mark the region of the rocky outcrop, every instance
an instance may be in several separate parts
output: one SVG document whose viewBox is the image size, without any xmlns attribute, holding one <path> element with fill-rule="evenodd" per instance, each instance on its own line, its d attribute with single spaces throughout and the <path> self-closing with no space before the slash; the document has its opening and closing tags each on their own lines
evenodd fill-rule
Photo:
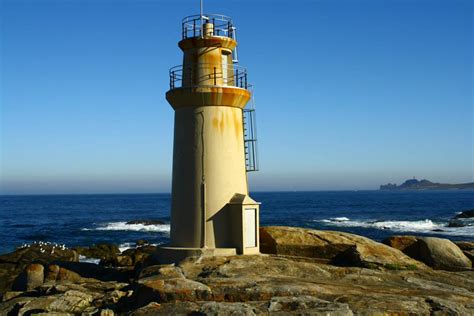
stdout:
<svg viewBox="0 0 474 316">
<path fill-rule="evenodd" d="M 431 237 L 399 236 L 394 236 L 383 241 L 385 243 L 402 251 L 410 257 L 420 261 L 433 268 L 438 269 L 452 271 L 467 270 L 472 268 L 472 263 L 471 261 L 456 244 L 447 239 Z"/>
<path fill-rule="evenodd" d="M 210 288 L 213 300 L 231 302 L 266 302 L 267 310 L 273 297 L 296 297 L 307 296 L 332 302 L 337 298 L 337 302 L 347 304 L 349 309 L 356 314 L 369 312 L 373 314 L 389 311 L 395 314 L 429 314 L 433 306 L 427 301 L 433 297 L 448 300 L 460 308 L 467 308 L 474 297 L 474 280 L 470 272 L 451 274 L 434 272 L 428 269 L 393 271 L 385 269 L 373 269 L 340 267 L 318 263 L 308 258 L 269 255 L 269 256 L 232 257 L 224 258 L 203 258 L 199 260 L 188 259 L 179 265 L 185 277 L 207 285 Z"/>
<path fill-rule="evenodd" d="M 403 251 L 414 244 L 418 241 L 417 237 L 413 236 L 393 236 L 381 241 L 385 244 L 389 246 L 397 249 Z"/>
<path fill-rule="evenodd" d="M 129 266 L 135 266 L 143 264 L 147 259 L 151 255 L 156 251 L 156 246 L 149 245 L 145 244 L 140 245 L 135 248 L 131 248 L 126 250 L 119 254 L 112 257 L 107 258 L 100 261 L 100 265 L 112 267 Z"/>
<path fill-rule="evenodd" d="M 60 268 L 56 280 L 60 281 L 65 280 L 75 281 L 77 278 L 86 279 L 93 279 L 103 281 L 110 281 L 127 282 L 133 274 L 133 268 L 127 268 L 115 269 L 85 262 L 57 262 L 54 264 Z M 52 275 L 57 268 L 49 266 L 47 270 L 53 270 Z"/>
<path fill-rule="evenodd" d="M 60 245 L 40 242 L 41 243 L 35 243 L 21 247 L 11 253 L 0 255 L 0 263 L 12 263 L 21 266 L 25 266 L 33 262 L 44 264 L 47 264 L 53 261 L 78 261 L 79 257 L 77 252 Z"/>
<path fill-rule="evenodd" d="M 134 248 L 128 249 L 121 254 L 125 256 L 129 257 L 131 261 L 133 266 L 141 264 L 147 260 L 149 256 L 156 252 L 156 246 L 148 245 L 145 245 Z"/>
<path fill-rule="evenodd" d="M 270 301 L 268 311 L 273 314 L 279 314 L 283 315 L 288 312 L 299 313 L 314 315 L 348 316 L 352 316 L 353 314 L 348 305 L 344 303 L 331 302 L 310 296 L 285 296 L 283 297 L 273 297 Z"/>
<path fill-rule="evenodd" d="M 462 242 L 456 242 L 455 244 L 463 251 L 464 255 L 470 259 L 474 268 L 474 242 L 460 241 Z"/>
<path fill-rule="evenodd" d="M 464 190 L 474 189 L 474 182 L 469 183 L 453 184 L 434 183 L 426 179 L 420 180 L 414 178 L 406 180 L 403 184 L 397 186 L 396 184 L 389 183 L 386 185 L 381 185 L 379 190 L 451 190 L 455 189 Z"/>
<path fill-rule="evenodd" d="M 151 276 L 155 276 L 157 278 L 166 279 L 181 278 L 185 278 L 181 269 L 172 264 L 170 265 L 155 265 L 147 267 L 140 271 L 138 278 L 139 279 L 143 279 Z"/>
<path fill-rule="evenodd" d="M 455 218 L 459 219 L 462 218 L 474 218 L 474 209 L 472 210 L 467 210 L 463 211 L 455 216 Z"/>
<path fill-rule="evenodd" d="M 474 315 L 474 271 L 466 270 L 455 272 L 433 270 L 422 264 L 416 269 L 410 269 L 408 263 L 415 260 L 386 264 L 406 257 L 401 251 L 351 234 L 314 231 L 303 229 L 285 229 L 279 227 L 267 233 L 275 241 L 273 249 L 284 253 L 246 256 L 188 258 L 175 265 L 147 265 L 141 261 L 135 266 L 108 267 L 81 262 L 65 262 L 57 261 L 47 264 L 31 263 L 24 268 L 28 276 L 24 290 L 4 292 L 0 308 L 0 315 L 190 315 L 299 315 L 303 314 L 320 315 Z M 391 241 L 404 250 L 414 244 L 412 238 L 398 238 Z M 314 256 L 314 245 L 320 248 L 325 256 Z M 298 249 L 304 249 L 306 257 L 299 255 Z M 386 256 L 391 261 L 381 261 L 380 256 Z M 345 264 L 333 265 L 341 259 Z M 298 239 L 304 247 L 298 248 Z"/>
<path fill-rule="evenodd" d="M 290 256 L 308 257 L 345 266 L 361 266 L 365 267 L 376 266 L 386 266 L 412 269 L 423 266 L 418 262 L 408 257 L 400 251 L 364 237 L 348 233 L 332 231 L 324 231 L 300 228 L 288 227 L 261 227 L 260 232 L 261 252 L 271 254 Z"/>
<path fill-rule="evenodd" d="M 149 245 L 148 241 L 142 240 L 137 240 L 137 247 L 128 249 L 122 252 L 119 249 L 116 245 L 101 244 L 88 247 L 76 247 L 73 249 L 82 256 L 86 258 L 99 259 L 99 264 L 103 266 L 112 267 L 120 267 L 127 266 L 132 267 L 141 264 L 152 254 L 156 251 L 156 246 Z"/>
<path fill-rule="evenodd" d="M 457 227 L 474 226 L 474 210 L 467 210 L 461 212 L 454 217 L 450 220 L 447 226 L 450 227 Z"/>
<path fill-rule="evenodd" d="M 3 301 L 0 305 L 0 315 L 41 315 L 41 313 L 49 315 L 114 315 L 114 313 L 106 307 L 112 305 L 117 306 L 118 300 L 111 299 L 114 297 L 126 298 L 128 294 L 115 288 L 120 288 L 119 284 L 106 284 L 99 282 L 91 282 L 80 284 L 65 283 L 64 285 L 57 285 L 45 284 L 34 292 L 25 292 L 21 295 L 11 298 L 4 296 Z M 102 314 L 101 310 L 105 311 Z"/>
<path fill-rule="evenodd" d="M 34 243 L 30 245 L 26 245 L 17 249 L 11 253 L 0 255 L 0 294 L 3 293 L 11 288 L 16 279 L 21 278 L 17 284 L 22 291 L 28 282 L 27 278 L 34 278 L 34 273 L 43 273 L 34 269 L 41 269 L 40 266 L 32 266 L 29 272 L 25 271 L 26 267 L 33 263 L 44 266 L 56 261 L 69 261 L 73 262 L 78 261 L 79 257 L 78 253 L 61 245 L 39 242 L 41 243 Z"/>
<path fill-rule="evenodd" d="M 39 264 L 29 264 L 26 268 L 16 279 L 13 285 L 13 291 L 30 291 L 43 284 L 44 280 L 44 269 L 43 265 Z"/>
<path fill-rule="evenodd" d="M 53 312 L 73 313 L 74 314 L 81 313 L 90 306 L 93 300 L 93 296 L 89 294 L 74 290 L 69 290 L 62 295 L 57 298 L 48 305 L 47 310 Z"/>
<path fill-rule="evenodd" d="M 116 256 L 120 255 L 120 251 L 117 245 L 111 244 L 100 244 L 96 245 L 93 245 L 89 247 L 75 247 L 74 250 L 79 254 L 83 256 L 88 258 L 92 258 L 104 260 L 113 260 Z"/>
<path fill-rule="evenodd" d="M 136 296 L 138 304 L 141 305 L 147 304 L 154 301 L 162 302 L 185 301 L 197 301 L 210 300 L 211 296 L 211 290 L 209 287 L 202 283 L 184 278 L 174 278 L 164 279 L 160 277 L 151 276 L 139 280 L 135 285 L 137 296 Z"/>
</svg>

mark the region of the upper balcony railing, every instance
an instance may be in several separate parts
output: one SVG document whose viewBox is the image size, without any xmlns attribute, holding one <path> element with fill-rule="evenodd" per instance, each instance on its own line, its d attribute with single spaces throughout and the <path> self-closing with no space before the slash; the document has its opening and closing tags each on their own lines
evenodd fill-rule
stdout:
<svg viewBox="0 0 474 316">
<path fill-rule="evenodd" d="M 220 36 L 227 37 L 234 39 L 234 31 L 235 29 L 232 23 L 232 19 L 228 16 L 217 14 L 205 14 L 201 15 L 194 15 L 186 17 L 182 20 L 182 38 L 184 39 L 194 37 L 201 37 L 204 35 Z M 206 23 L 212 23 L 213 27 L 210 29 L 210 33 L 206 33 L 209 31 L 205 26 Z"/>
<path fill-rule="evenodd" d="M 171 68 L 169 72 L 170 80 L 170 89 L 181 88 L 201 87 L 212 86 L 230 86 L 249 89 L 250 85 L 247 81 L 247 72 L 246 68 L 234 64 L 232 65 L 209 64 L 205 63 L 199 63 L 185 69 L 181 65 Z"/>
</svg>

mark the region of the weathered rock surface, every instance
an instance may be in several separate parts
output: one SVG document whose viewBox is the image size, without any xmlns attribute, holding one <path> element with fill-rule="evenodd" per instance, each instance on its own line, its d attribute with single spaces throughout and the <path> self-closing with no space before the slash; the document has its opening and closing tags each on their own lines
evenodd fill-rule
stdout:
<svg viewBox="0 0 474 316">
<path fill-rule="evenodd" d="M 75 247 L 74 250 L 79 254 L 85 257 L 106 260 L 113 260 L 116 256 L 120 254 L 120 251 L 117 245 L 109 244 L 100 244 L 87 247 Z"/>
<path fill-rule="evenodd" d="M 473 268 L 474 266 L 474 242 L 460 241 L 462 242 L 457 242 L 455 243 L 471 261 L 473 264 Z"/>
<path fill-rule="evenodd" d="M 76 313 L 80 313 L 84 311 L 88 307 L 89 307 L 92 302 L 92 296 L 86 293 L 85 293 L 79 291 L 71 290 L 66 292 L 61 296 L 56 299 L 48 306 L 47 310 L 50 311 L 55 312 Z"/>
<path fill-rule="evenodd" d="M 422 264 L 418 268 L 410 266 L 413 259 L 408 258 L 398 250 L 351 234 L 327 232 L 323 235 L 319 231 L 295 230 L 295 236 L 288 236 L 289 229 L 282 234 L 288 242 L 281 244 L 285 254 L 267 255 L 189 258 L 176 265 L 162 265 L 144 266 L 142 261 L 135 267 L 107 267 L 85 263 L 55 261 L 47 264 L 29 263 L 28 267 L 35 276 L 31 278 L 31 286 L 22 291 L 11 291 L 4 294 L 0 305 L 0 315 L 177 315 L 365 315 L 474 315 L 474 270 L 451 271 L 433 270 Z M 325 256 L 301 256 L 293 247 L 298 239 L 302 241 L 304 254 L 312 254 L 316 244 Z M 401 249 L 410 248 L 414 243 L 412 238 L 399 238 L 391 241 Z M 34 274 L 43 267 L 44 280 Z M 470 242 L 460 245 L 465 249 L 471 249 Z M 339 260 L 345 262 L 344 266 L 331 264 Z M 381 261 L 380 256 L 386 256 L 391 261 Z M 405 261 L 388 264 L 396 259 Z M 294 250 L 295 255 L 287 255 Z"/>
<path fill-rule="evenodd" d="M 472 269 L 472 263 L 471 261 L 456 244 L 447 239 L 431 237 L 399 236 L 395 236 L 385 240 L 384 243 L 401 250 L 402 251 L 409 256 L 424 263 L 432 268 L 453 271 Z"/>
<path fill-rule="evenodd" d="M 260 228 L 261 250 L 262 253 L 315 258 L 345 266 L 398 266 L 400 269 L 422 267 L 421 263 L 410 258 L 400 251 L 364 237 L 348 233 L 332 231 L 324 231 L 291 227 L 264 227 Z"/>
<path fill-rule="evenodd" d="M 207 302 L 202 305 L 199 310 L 199 314 L 216 316 L 221 315 L 242 315 L 249 316 L 256 315 L 253 307 L 247 304 L 243 303 L 214 302 Z"/>
<path fill-rule="evenodd" d="M 101 265 L 114 267 L 133 266 L 140 265 L 146 261 L 148 257 L 153 254 L 156 250 L 156 246 L 144 244 L 135 248 L 131 248 L 126 250 L 120 254 L 106 259 L 102 259 L 100 262 Z"/>
<path fill-rule="evenodd" d="M 472 210 L 466 210 L 461 212 L 461 213 L 456 215 L 455 218 L 474 218 L 474 209 Z"/>
<path fill-rule="evenodd" d="M 416 243 L 419 239 L 415 236 L 393 236 L 381 241 L 385 244 L 391 247 L 398 249 L 402 251 Z"/>
<path fill-rule="evenodd" d="M 137 309 L 131 314 L 134 316 L 143 316 L 166 315 L 199 315 L 197 312 L 200 308 L 198 303 L 194 302 L 177 302 L 164 304 L 160 304 L 156 302 L 152 302 L 147 305 Z"/>
<path fill-rule="evenodd" d="M 25 269 L 29 265 L 33 263 L 43 265 L 47 265 L 55 261 L 78 261 L 79 256 L 75 251 L 58 245 L 46 243 L 36 243 L 16 249 L 14 252 L 0 255 L 0 295 L 10 289 L 15 281 Z M 24 279 L 18 282 L 22 290 L 26 287 L 27 279 L 26 272 L 20 277 Z M 29 276 L 33 277 L 33 271 L 30 271 Z M 36 269 L 40 269 L 38 265 Z"/>
<path fill-rule="evenodd" d="M 166 279 L 179 278 L 185 278 L 181 269 L 178 267 L 174 265 L 153 265 L 155 266 L 151 266 L 147 267 L 140 271 L 139 278 L 140 279 L 147 278 L 145 277 L 153 276 L 156 278 Z"/>
<path fill-rule="evenodd" d="M 446 300 L 459 307 L 467 309 L 470 313 L 474 313 L 474 306 L 469 307 L 474 300 L 474 272 L 449 272 L 427 269 L 391 271 L 382 268 L 370 269 L 351 267 L 339 267 L 318 263 L 311 259 L 261 255 L 261 256 L 217 258 L 203 258 L 199 260 L 187 259 L 179 265 L 186 277 L 206 285 L 210 288 L 212 294 L 211 299 L 215 301 L 238 302 L 249 302 L 265 301 L 268 307 L 273 297 L 287 296 L 297 297 L 308 296 L 327 301 L 347 304 L 349 310 L 356 314 L 369 312 L 373 314 L 389 311 L 394 314 L 429 314 L 433 307 L 427 300 L 434 297 Z"/>
<path fill-rule="evenodd" d="M 36 263 L 47 264 L 56 261 L 78 261 L 78 253 L 74 250 L 53 244 L 43 243 L 35 243 L 18 249 L 11 253 L 0 255 L 0 263 L 12 263 L 23 267 L 31 263 Z"/>
<path fill-rule="evenodd" d="M 13 290 L 18 291 L 29 291 L 43 284 L 44 280 L 44 269 L 43 265 L 39 264 L 29 264 L 25 269 L 16 279 L 13 285 Z"/>
<path fill-rule="evenodd" d="M 102 281 L 110 281 L 127 282 L 132 274 L 134 274 L 132 270 L 115 269 L 94 264 L 90 263 L 82 262 L 57 262 L 56 265 L 59 266 L 59 271 L 56 280 L 61 281 L 70 281 L 74 282 L 80 279 L 94 279 Z M 53 276 L 47 276 L 52 280 Z M 51 266 L 47 269 L 51 270 Z"/>
<path fill-rule="evenodd" d="M 211 291 L 209 287 L 199 282 L 183 278 L 174 278 L 164 279 L 161 277 L 150 276 L 139 280 L 138 281 L 135 287 L 137 295 L 138 304 L 143 305 L 155 301 L 161 302 L 209 300 L 211 297 Z"/>
<path fill-rule="evenodd" d="M 348 305 L 344 303 L 331 302 L 323 300 L 310 296 L 297 296 L 295 297 L 288 296 L 284 297 L 273 297 L 270 301 L 268 311 L 274 315 L 284 315 L 289 313 L 287 312 L 295 312 L 313 315 L 342 316 L 352 316 L 353 314 Z"/>
<path fill-rule="evenodd" d="M 451 219 L 448 224 L 448 227 L 457 227 L 474 226 L 474 210 L 468 210 L 461 212 Z"/>
<path fill-rule="evenodd" d="M 122 255 L 130 257 L 132 261 L 132 265 L 136 265 L 142 263 L 151 255 L 155 252 L 157 248 L 156 246 L 149 245 L 146 245 L 135 248 L 125 250 Z"/>
</svg>

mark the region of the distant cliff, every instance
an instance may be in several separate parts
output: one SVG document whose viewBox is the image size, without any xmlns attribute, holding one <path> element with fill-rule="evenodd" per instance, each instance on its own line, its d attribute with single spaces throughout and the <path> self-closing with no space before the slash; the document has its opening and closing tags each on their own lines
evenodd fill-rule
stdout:
<svg viewBox="0 0 474 316">
<path fill-rule="evenodd" d="M 399 185 L 389 183 L 385 185 L 380 185 L 380 190 L 436 190 L 457 189 L 474 189 L 474 183 L 454 184 L 450 184 L 436 183 L 429 181 L 425 179 L 421 180 L 413 179 L 408 179 L 403 184 Z"/>
</svg>

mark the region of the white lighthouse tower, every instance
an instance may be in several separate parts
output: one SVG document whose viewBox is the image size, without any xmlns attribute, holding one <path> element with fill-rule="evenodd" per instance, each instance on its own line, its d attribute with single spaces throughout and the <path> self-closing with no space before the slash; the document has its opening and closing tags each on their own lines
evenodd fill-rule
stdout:
<svg viewBox="0 0 474 316">
<path fill-rule="evenodd" d="M 170 89 L 166 94 L 166 98 L 175 111 L 170 244 L 158 250 L 158 259 L 163 262 L 173 262 L 189 256 L 214 255 L 259 254 L 259 204 L 249 197 L 247 172 L 257 170 L 253 119 L 253 111 L 243 110 L 251 97 L 251 92 L 246 69 L 237 65 L 235 28 L 230 18 L 224 15 L 202 14 L 184 18 L 182 22 L 182 38 L 178 45 L 183 52 L 183 64 L 170 69 Z"/>
</svg>

